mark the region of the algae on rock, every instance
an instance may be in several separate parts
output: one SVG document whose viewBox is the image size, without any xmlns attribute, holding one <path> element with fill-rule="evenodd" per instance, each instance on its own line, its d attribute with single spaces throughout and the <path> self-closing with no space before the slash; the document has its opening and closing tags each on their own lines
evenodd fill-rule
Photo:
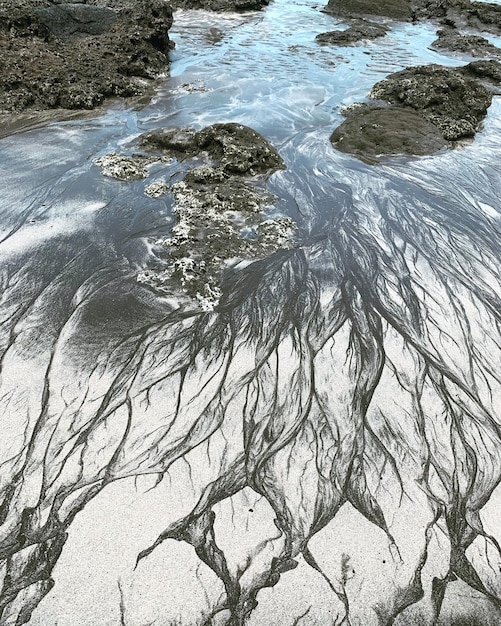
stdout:
<svg viewBox="0 0 501 626">
<path fill-rule="evenodd" d="M 162 159 L 147 155 L 137 154 L 129 155 L 113 152 L 100 157 L 94 161 L 94 164 L 100 167 L 103 175 L 112 178 L 126 182 L 143 179 L 148 176 L 148 166 Z"/>
<path fill-rule="evenodd" d="M 143 271 L 137 279 L 160 291 L 170 291 L 172 282 L 179 284 L 187 294 L 197 299 L 204 310 L 212 310 L 217 304 L 221 295 L 220 285 L 224 269 L 241 260 L 250 260 L 269 255 L 281 249 L 291 249 L 294 244 L 295 225 L 290 218 L 284 217 L 265 219 L 265 209 L 274 203 L 275 198 L 264 190 L 234 176 L 229 176 L 221 170 L 203 166 L 188 173 L 183 180 L 173 185 L 172 190 L 175 203 L 173 209 L 177 222 L 171 232 L 171 236 L 156 241 L 167 253 L 170 262 L 165 269 Z"/>
</svg>

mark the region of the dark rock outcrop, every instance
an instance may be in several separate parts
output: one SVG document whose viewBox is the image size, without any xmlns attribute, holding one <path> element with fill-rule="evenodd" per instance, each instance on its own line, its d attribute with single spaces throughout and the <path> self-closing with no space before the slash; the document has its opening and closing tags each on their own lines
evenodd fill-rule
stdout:
<svg viewBox="0 0 501 626">
<path fill-rule="evenodd" d="M 371 0 L 329 0 L 325 11 L 344 17 L 353 17 L 376 16 L 393 18 L 393 19 L 410 21 L 412 17 L 411 1 L 407 0 L 381 0 L 377 1 Z"/>
<path fill-rule="evenodd" d="M 436 65 L 429 65 L 409 68 L 391 75 L 382 81 L 375 84 L 369 97 L 376 100 L 382 100 L 391 104 L 413 109 L 438 128 L 446 140 L 455 141 L 467 137 L 473 137 L 492 102 L 492 92 L 473 77 L 467 68 L 454 69 Z"/>
<path fill-rule="evenodd" d="M 468 0 L 413 0 L 413 20 L 415 21 L 435 19 L 441 21 L 444 25 L 453 26 L 457 28 L 467 27 L 489 32 L 497 33 L 501 33 L 501 6 L 497 4 L 485 2 L 471 2 Z"/>
<path fill-rule="evenodd" d="M 149 82 L 168 67 L 168 52 L 171 46 L 168 34 L 172 21 L 172 9 L 166 0 L 89 0 L 85 3 L 52 3 L 47 0 L 4 0 L 0 4 L 0 112 L 18 112 L 26 110 L 69 109 L 92 109 L 109 97 L 128 97 L 142 95 L 149 87 Z"/>
<path fill-rule="evenodd" d="M 463 71 L 480 80 L 489 88 L 494 91 L 498 96 L 499 92 L 499 87 L 501 84 L 501 63 L 495 60 L 476 60 L 464 66 Z"/>
<path fill-rule="evenodd" d="M 369 96 L 374 100 L 380 100 L 381 104 L 367 104 L 350 107 L 346 112 L 346 120 L 331 134 L 331 141 L 336 148 L 370 162 L 376 162 L 378 156 L 400 154 L 424 155 L 433 153 L 448 146 L 453 147 L 457 141 L 472 138 L 479 129 L 491 103 L 493 93 L 498 93 L 501 82 L 501 66 L 498 62 L 492 60 L 473 62 L 461 68 L 448 68 L 437 65 L 420 66 L 406 69 L 391 75 L 374 85 Z"/>
<path fill-rule="evenodd" d="M 478 35 L 463 34 L 452 28 L 444 28 L 437 32 L 438 38 L 432 43 L 431 47 L 435 49 L 444 49 L 456 52 L 465 53 L 475 57 L 482 57 L 499 58 L 501 55 L 501 50 L 492 44 L 486 39 Z"/>
<path fill-rule="evenodd" d="M 193 157 L 203 151 L 225 172 L 229 174 L 250 175 L 265 174 L 284 168 L 283 161 L 278 153 L 269 142 L 258 133 L 249 127 L 235 123 L 223 123 L 212 125 L 198 132 L 193 129 L 163 129 L 144 134 L 139 140 L 142 147 L 152 150 L 160 150 L 167 154 L 181 159 Z"/>
<path fill-rule="evenodd" d="M 238 12 L 258 10 L 269 4 L 269 0 L 172 0 L 171 3 L 174 8 L 195 9 L 203 9 L 212 11 L 223 12 L 227 11 Z"/>
<path fill-rule="evenodd" d="M 296 226 L 289 217 L 277 216 L 275 208 L 272 217 L 267 216 L 267 209 L 278 200 L 261 186 L 265 177 L 286 166 L 275 148 L 261 135 L 249 127 L 234 123 L 213 124 L 197 132 L 191 128 L 160 129 L 142 135 L 139 139 L 140 146 L 159 159 L 173 156 L 181 161 L 197 156 L 195 168 L 186 163 L 188 170 L 183 178 L 169 189 L 160 182 L 148 186 L 144 192 L 155 198 L 157 189 L 166 193 L 170 191 L 174 200 L 173 213 L 177 218 L 170 237 L 155 242 L 160 245 L 159 258 L 165 255 L 164 264 L 141 273 L 138 279 L 156 291 L 167 293 L 180 288 L 191 298 L 197 300 L 202 308 L 210 311 L 219 303 L 221 281 L 227 268 L 239 260 L 257 259 L 294 246 Z"/>
<path fill-rule="evenodd" d="M 340 17 L 357 17 L 376 16 L 405 21 L 439 20 L 446 24 L 458 27 L 466 26 L 496 33 L 501 32 L 501 6 L 497 4 L 484 2 L 470 2 L 470 0 L 382 0 L 378 1 L 364 0 L 329 0 L 325 10 Z"/>
<path fill-rule="evenodd" d="M 113 9 L 106 7 L 101 7 L 84 4 L 69 3 L 67 4 L 60 4 L 42 9 L 36 11 L 36 16 L 47 28 L 50 34 L 59 37 L 69 37 L 76 34 L 83 34 L 98 35 L 109 31 L 117 19 L 117 14 Z"/>
<path fill-rule="evenodd" d="M 318 34 L 315 40 L 321 44 L 344 46 L 352 45 L 361 41 L 374 39 L 385 36 L 389 29 L 384 25 L 364 20 L 354 20 L 346 30 L 340 31 L 334 31 Z"/>
</svg>

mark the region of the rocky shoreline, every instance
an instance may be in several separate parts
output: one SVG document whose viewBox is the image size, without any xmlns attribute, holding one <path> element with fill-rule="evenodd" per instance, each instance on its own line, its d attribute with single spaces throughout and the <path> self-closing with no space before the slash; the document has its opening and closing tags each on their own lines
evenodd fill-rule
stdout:
<svg viewBox="0 0 501 626">
<path fill-rule="evenodd" d="M 375 3 L 364 0 L 329 0 L 326 11 L 342 19 L 347 25 L 347 29 L 320 34 L 317 38 L 317 43 L 339 46 L 353 45 L 385 35 L 391 28 L 391 20 L 413 22 L 430 21 L 438 24 L 437 39 L 431 44 L 432 48 L 454 54 L 464 54 L 482 59 L 454 69 L 438 65 L 410 67 L 390 75 L 372 87 L 368 101 L 355 104 L 342 111 L 347 119 L 331 134 L 331 141 L 336 149 L 353 155 L 369 163 L 377 163 L 380 157 L 402 154 L 420 156 L 455 147 L 461 142 L 472 139 L 480 128 L 494 95 L 501 95 L 501 66 L 497 60 L 501 57 L 501 51 L 482 35 L 483 32 L 501 34 L 501 5 L 463 0 L 444 2 L 437 0 L 385 0 Z M 478 34 L 460 32 L 464 28 L 478 30 Z"/>
<path fill-rule="evenodd" d="M 172 0 L 81 0 L 0 0 L 0 128 L 12 125 L 12 118 L 28 111 L 56 110 L 67 116 L 69 111 L 93 110 L 110 98 L 137 98 L 148 93 L 155 78 L 168 71 L 169 61 L 168 54 L 172 46 L 168 33 L 173 21 L 173 9 L 178 8 L 203 8 L 220 11 L 240 11 L 260 9 L 267 4 L 267 0 L 200 0 L 196 1 Z"/>
<path fill-rule="evenodd" d="M 501 94 L 501 64 L 495 60 L 473 62 L 460 68 L 448 68 L 438 65 L 411 67 L 395 73 L 375 84 L 369 95 L 372 102 L 351 106 L 345 112 L 346 120 L 331 134 L 331 141 L 338 150 L 352 154 L 370 163 L 377 162 L 378 157 L 397 154 L 417 155 L 421 156 L 434 153 L 448 147 L 455 147 L 459 142 L 472 138 L 480 128 L 494 94 Z"/>
<path fill-rule="evenodd" d="M 162 0 L 89 0 L 85 3 L 55 3 L 43 0 L 3 0 L 0 4 L 0 54 L 2 70 L 0 74 L 0 111 L 13 114 L 29 110 L 40 111 L 51 109 L 76 110 L 90 110 L 102 104 L 105 99 L 115 97 L 136 97 L 146 93 L 152 80 L 167 69 L 170 43 L 168 32 L 172 24 L 172 8 Z"/>
<path fill-rule="evenodd" d="M 0 135 L 38 122 L 43 123 L 53 116 L 72 117 L 95 109 L 112 98 L 139 99 L 150 94 L 155 78 L 169 70 L 170 32 L 175 8 L 200 8 L 216 11 L 242 11 L 263 9 L 270 0 L 98 0 L 0 0 Z M 329 0 L 324 10 L 343 19 L 348 28 L 319 34 L 315 40 L 322 46 L 343 47 L 382 37 L 391 31 L 391 20 L 412 22 L 431 21 L 437 23 L 437 37 L 432 48 L 483 59 L 458 70 L 435 66 L 408 69 L 388 77 L 373 88 L 369 101 L 346 111 L 346 121 L 333 132 L 331 139 L 336 148 L 357 155 L 370 162 L 379 155 L 404 154 L 424 155 L 456 145 L 458 141 L 473 137 L 480 127 L 493 95 L 499 93 L 501 72 L 495 60 L 501 58 L 501 51 L 484 37 L 483 33 L 501 33 L 501 6 L 489 3 L 455 0 L 445 3 L 440 0 L 385 0 L 375 3 L 368 0 Z M 466 28 L 479 33 L 462 32 Z"/>
<path fill-rule="evenodd" d="M 467 26 L 495 33 L 501 32 L 501 6 L 493 3 L 485 2 L 473 2 L 466 0 L 382 0 L 376 2 L 370 0 L 329 0 L 325 10 L 337 16 L 352 18 L 379 17 L 415 22 L 426 20 L 440 20 L 449 25 L 458 28 Z"/>
</svg>

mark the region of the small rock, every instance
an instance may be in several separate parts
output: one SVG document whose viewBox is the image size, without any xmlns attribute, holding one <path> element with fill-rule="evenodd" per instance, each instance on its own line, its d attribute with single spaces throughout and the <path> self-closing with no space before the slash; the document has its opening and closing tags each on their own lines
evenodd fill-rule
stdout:
<svg viewBox="0 0 501 626">
<path fill-rule="evenodd" d="M 386 26 L 364 20 L 357 20 L 345 30 L 341 31 L 333 31 L 317 35 L 316 41 L 321 44 L 327 44 L 341 46 L 346 46 L 354 44 L 364 40 L 369 40 L 385 36 L 389 30 Z"/>
<path fill-rule="evenodd" d="M 164 129 L 152 131 L 141 136 L 139 142 L 142 147 L 153 150 L 160 150 L 181 159 L 191 158 L 205 151 L 216 165 L 228 174 L 236 174 L 253 176 L 257 174 L 268 174 L 285 167 L 284 163 L 279 154 L 264 137 L 249 127 L 235 123 L 215 124 L 197 132 L 191 128 L 184 128 Z"/>
<path fill-rule="evenodd" d="M 102 173 L 105 176 L 128 182 L 145 178 L 148 176 L 147 166 L 156 161 L 157 159 L 140 155 L 130 156 L 118 153 L 110 153 L 95 160 L 94 164 L 101 167 Z"/>
<path fill-rule="evenodd" d="M 472 35 L 462 34 L 456 30 L 451 28 L 442 29 L 437 32 L 438 38 L 431 44 L 431 48 L 438 49 L 446 49 L 451 51 L 470 54 L 475 57 L 501 57 L 501 50 L 492 44 L 486 38 L 476 35 Z"/>
<path fill-rule="evenodd" d="M 165 183 L 160 181 L 150 183 L 150 184 L 146 186 L 144 191 L 145 195 L 151 198 L 156 198 L 166 194 L 169 190 L 169 186 Z"/>
</svg>

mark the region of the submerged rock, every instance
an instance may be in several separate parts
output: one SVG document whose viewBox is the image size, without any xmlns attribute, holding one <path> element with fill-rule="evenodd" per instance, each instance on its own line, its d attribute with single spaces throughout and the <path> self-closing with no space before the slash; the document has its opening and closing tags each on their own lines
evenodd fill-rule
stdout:
<svg viewBox="0 0 501 626">
<path fill-rule="evenodd" d="M 493 60 L 473 62 L 461 68 L 448 68 L 437 65 L 418 66 L 398 72 L 375 84 L 369 95 L 374 100 L 384 101 L 382 105 L 366 105 L 350 107 L 346 112 L 346 120 L 331 134 L 331 141 L 336 148 L 370 162 L 375 162 L 378 156 L 400 154 L 424 155 L 433 153 L 446 147 L 453 147 L 457 141 L 473 137 L 480 127 L 492 100 L 493 91 L 498 93 L 501 80 L 501 65 Z"/>
<path fill-rule="evenodd" d="M 295 225 L 289 217 L 269 213 L 278 199 L 260 186 L 264 177 L 286 166 L 273 146 L 256 131 L 239 123 L 214 124 L 199 131 L 189 128 L 160 129 L 146 133 L 139 138 L 139 143 L 149 154 L 108 154 L 95 161 L 104 175 L 128 182 L 149 177 L 148 167 L 152 162 L 167 161 L 174 157 L 181 161 L 197 156 L 197 166 L 187 169 L 184 179 L 170 186 L 162 180 L 153 181 L 145 186 L 144 194 L 153 199 L 170 193 L 174 203 L 172 211 L 176 221 L 169 236 L 156 239 L 155 246 L 157 253 L 155 266 L 140 272 L 137 280 L 161 294 L 168 294 L 181 289 L 188 297 L 197 301 L 204 310 L 211 310 L 218 304 L 221 293 L 220 285 L 225 269 L 241 261 L 248 261 L 270 255 L 278 250 L 291 249 L 295 244 Z"/>
<path fill-rule="evenodd" d="M 373 39 L 385 36 L 389 29 L 384 25 L 364 20 L 355 20 L 346 30 L 340 31 L 334 31 L 318 34 L 315 40 L 321 44 L 325 44 L 341 46 L 345 46 L 354 44 L 364 40 Z"/>
<path fill-rule="evenodd" d="M 171 46 L 168 33 L 172 23 L 172 8 L 163 0 L 89 0 L 85 3 L 59 3 L 55 5 L 48 0 L 3 0 L 0 4 L 0 57 L 2 61 L 2 71 L 0 75 L 0 111 L 19 112 L 26 110 L 69 109 L 91 109 L 101 104 L 105 98 L 139 96 L 148 90 L 150 81 L 168 67 L 168 52 Z"/>
<path fill-rule="evenodd" d="M 288 217 L 267 217 L 267 209 L 272 207 L 277 199 L 251 180 L 256 177 L 270 174 L 286 166 L 273 146 L 257 132 L 241 123 L 213 124 L 199 131 L 189 128 L 162 129 L 147 133 L 140 138 L 141 146 L 182 160 L 197 156 L 207 158 L 209 163 L 189 169 L 183 180 L 172 186 L 176 223 L 169 237 L 161 239 L 156 242 L 168 255 L 166 268 L 142 271 L 137 279 L 162 293 L 169 293 L 176 284 L 189 296 L 197 300 L 204 310 L 211 310 L 218 304 L 221 293 L 220 285 L 225 269 L 232 264 L 269 255 L 281 249 L 289 249 L 294 246 L 295 225 Z"/>
<path fill-rule="evenodd" d="M 93 163 L 101 168 L 102 175 L 126 182 L 143 179 L 148 176 L 148 166 L 160 159 L 140 154 L 128 155 L 117 153 L 109 153 L 95 160 Z"/>
<path fill-rule="evenodd" d="M 175 203 L 173 209 L 176 221 L 170 236 L 156 241 L 168 254 L 167 268 L 160 270 L 147 270 L 140 273 L 138 280 L 161 292 L 171 292 L 173 284 L 178 284 L 186 294 L 196 299 L 204 310 L 211 310 L 218 304 L 221 293 L 220 285 L 224 271 L 228 266 L 242 260 L 250 260 L 269 255 L 281 249 L 291 249 L 294 244 L 295 225 L 288 217 L 265 219 L 264 209 L 271 206 L 277 198 L 265 191 L 235 176 L 224 175 L 221 170 L 210 172 L 206 166 L 192 171 L 180 182 L 173 185 L 172 190 Z"/>
</svg>

